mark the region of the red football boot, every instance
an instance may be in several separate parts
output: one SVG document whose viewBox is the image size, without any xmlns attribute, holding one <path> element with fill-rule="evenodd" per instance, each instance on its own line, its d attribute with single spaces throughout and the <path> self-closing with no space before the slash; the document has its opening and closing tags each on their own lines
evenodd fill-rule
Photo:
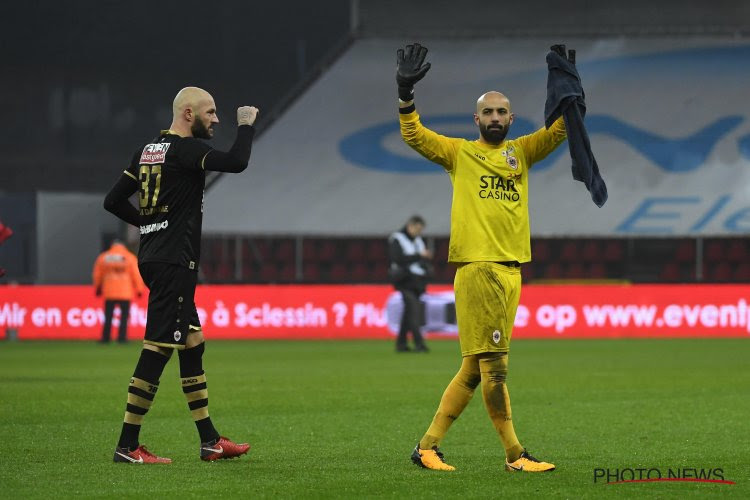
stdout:
<svg viewBox="0 0 750 500">
<path fill-rule="evenodd" d="M 127 448 L 116 448 L 113 461 L 123 463 L 150 464 L 169 464 L 173 461 L 169 458 L 159 457 L 147 450 L 145 446 L 141 445 L 131 451 Z"/>
<path fill-rule="evenodd" d="M 229 459 L 237 457 L 247 453 L 251 446 L 247 443 L 237 444 L 225 437 L 220 437 L 219 439 L 206 443 L 201 443 L 200 454 L 201 460 L 208 461 L 212 461 L 220 459 Z"/>
</svg>

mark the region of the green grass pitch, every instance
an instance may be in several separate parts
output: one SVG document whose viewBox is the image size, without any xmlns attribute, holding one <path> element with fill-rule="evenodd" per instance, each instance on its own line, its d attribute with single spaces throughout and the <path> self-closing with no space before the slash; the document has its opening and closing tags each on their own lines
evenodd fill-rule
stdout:
<svg viewBox="0 0 750 500">
<path fill-rule="evenodd" d="M 423 470 L 411 464 L 409 454 L 429 423 L 443 390 L 460 364 L 457 341 L 432 341 L 430 354 L 396 354 L 390 341 L 242 342 L 208 341 L 204 365 L 207 372 L 211 415 L 220 433 L 253 444 L 249 455 L 238 460 L 204 463 L 198 459 L 198 437 L 179 386 L 177 357 L 167 366 L 153 407 L 141 433 L 141 442 L 175 462 L 166 466 L 136 466 L 111 463 L 124 409 L 127 384 L 141 347 L 137 344 L 104 346 L 85 342 L 55 343 L 40 342 L 0 343 L 0 485 L 3 497 L 192 498 L 598 498 L 750 497 L 750 345 L 747 339 L 690 340 L 516 340 L 511 351 L 509 381 L 517 434 L 533 455 L 557 463 L 558 470 L 544 474 L 513 474 L 502 471 L 503 450 L 485 411 L 479 391 L 441 445 L 449 462 L 458 468 L 452 474 Z M 594 468 L 673 467 L 720 468 L 735 485 L 676 482 L 614 484 L 593 483 Z"/>
</svg>

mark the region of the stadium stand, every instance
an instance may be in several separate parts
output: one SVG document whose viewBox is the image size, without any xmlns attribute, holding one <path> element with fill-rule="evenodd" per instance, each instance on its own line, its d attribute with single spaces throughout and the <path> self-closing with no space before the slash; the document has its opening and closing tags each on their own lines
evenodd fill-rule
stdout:
<svg viewBox="0 0 750 500">
<path fill-rule="evenodd" d="M 747 239 L 726 237 L 701 240 L 686 238 L 639 238 L 630 240 L 606 238 L 532 238 L 533 261 L 523 265 L 523 278 L 526 283 L 555 280 L 596 281 L 607 280 L 639 282 L 713 282 L 740 283 L 750 280 L 750 264 L 747 260 Z M 357 238 L 314 236 L 299 238 L 286 236 L 262 238 L 220 235 L 203 238 L 204 262 L 202 272 L 203 281 L 213 283 L 325 283 L 330 282 L 353 283 L 387 283 L 387 260 L 385 238 Z M 426 237 L 427 242 L 435 251 L 433 282 L 452 283 L 455 269 L 447 260 L 449 242 L 447 237 Z M 703 250 L 696 254 L 696 241 Z"/>
<path fill-rule="evenodd" d="M 648 41 L 628 39 L 614 45 L 605 40 L 577 40 L 579 61 L 591 107 L 588 127 L 606 180 L 629 191 L 627 196 L 614 195 L 601 210 L 595 209 L 580 185 L 570 179 L 567 154 L 558 154 L 532 169 L 530 208 L 532 220 L 534 262 L 524 267 L 524 280 L 563 279 L 610 279 L 635 281 L 733 281 L 738 267 L 715 266 L 722 258 L 739 264 L 746 254 L 742 231 L 729 223 L 750 198 L 733 188 L 732 175 L 741 176 L 746 161 L 733 142 L 747 132 L 731 105 L 707 107 L 699 125 L 674 130 L 674 121 L 667 109 L 681 110 L 679 103 L 692 99 L 689 89 L 674 90 L 673 75 L 658 70 L 665 65 L 699 80 L 705 67 L 693 67 L 681 47 L 690 46 L 714 58 L 715 70 L 725 73 L 749 47 L 725 40 L 699 41 L 674 37 Z M 450 283 L 454 268 L 445 264 L 451 187 L 440 170 L 410 155 L 399 138 L 390 83 L 392 40 L 360 39 L 260 138 L 255 163 L 262 166 L 245 178 L 217 181 L 207 202 L 206 232 L 271 235 L 282 227 L 312 244 L 301 249 L 306 280 L 378 282 L 384 279 L 373 245 L 401 223 L 402 213 L 428 213 L 428 230 L 435 253 L 435 280 Z M 514 68 L 503 81 L 517 114 L 517 134 L 538 127 L 544 93 L 544 72 L 539 52 L 542 41 L 526 38 L 513 41 L 514 51 L 500 51 L 506 41 L 472 40 L 429 41 L 437 72 L 421 86 L 418 101 L 425 123 L 442 133 L 471 136 L 475 133 L 462 119 L 470 118 L 470 103 L 480 90 L 497 84 L 497 70 L 471 70 L 463 55 L 468 51 L 499 54 L 498 66 Z M 655 84 L 638 103 L 608 98 L 614 94 L 630 94 L 632 87 L 620 70 Z M 292 126 L 303 130 L 296 139 L 306 154 L 300 158 L 295 148 L 283 147 Z M 380 102 L 365 115 L 345 113 L 359 102 Z M 700 85 L 722 85 L 720 92 L 739 97 L 740 88 L 711 80 Z M 676 135 L 699 143 L 688 150 L 669 140 Z M 240 211 L 228 216 L 239 202 L 261 217 L 245 217 Z M 719 167 L 735 174 L 706 179 L 706 171 Z M 349 82 L 348 94 L 337 97 L 336 80 Z M 272 212 L 261 209 L 279 199 L 291 200 Z M 300 171 L 315 171 L 315 175 L 290 183 Z M 330 240 L 326 258 L 319 256 L 321 245 Z M 720 202 L 704 194 L 707 188 L 718 194 Z M 662 102 L 662 108 L 653 112 L 650 102 Z M 452 100 L 438 98 L 450 89 Z M 633 112 L 650 118 L 633 120 Z M 705 250 L 699 255 L 694 250 L 702 244 Z M 706 260 L 704 267 L 695 263 L 698 258 Z"/>
</svg>

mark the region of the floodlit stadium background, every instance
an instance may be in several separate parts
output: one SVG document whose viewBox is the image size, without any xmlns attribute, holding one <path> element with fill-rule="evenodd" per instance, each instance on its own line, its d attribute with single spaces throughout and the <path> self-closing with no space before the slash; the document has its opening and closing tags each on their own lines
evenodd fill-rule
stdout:
<svg viewBox="0 0 750 500">
<path fill-rule="evenodd" d="M 530 198 L 533 262 L 523 267 L 529 326 L 518 323 L 519 336 L 744 336 L 749 329 L 744 284 L 750 280 L 750 190 L 750 108 L 746 105 L 748 8 L 744 2 L 722 1 L 705 8 L 676 1 L 663 3 L 573 2 L 564 6 L 536 1 L 490 13 L 480 1 L 454 6 L 424 2 L 331 1 L 316 5 L 227 2 L 209 7 L 199 2 L 143 4 L 14 5 L 7 7 L 3 91 L 8 97 L 5 131 L 2 135 L 3 180 L 0 186 L 0 219 L 15 232 L 0 248 L 0 265 L 7 273 L 0 291 L 0 326 L 23 338 L 90 337 L 102 321 L 98 301 L 85 289 L 42 293 L 38 285 L 82 285 L 89 282 L 93 259 L 116 236 L 137 250 L 137 232 L 101 209 L 101 198 L 121 172 L 133 148 L 170 121 L 170 102 L 177 89 L 189 84 L 203 86 L 215 95 L 222 121 L 214 145 L 226 148 L 234 135 L 233 110 L 242 103 L 262 109 L 250 169 L 240 176 L 211 176 L 206 195 L 201 279 L 203 284 L 264 285 L 262 289 L 206 288 L 201 296 L 208 324 L 230 337 L 301 337 L 321 335 L 294 320 L 243 321 L 243 308 L 265 307 L 289 317 L 308 307 L 325 309 L 328 336 L 388 336 L 396 309 L 387 283 L 385 237 L 414 212 L 426 217 L 428 242 L 435 251 L 435 286 L 425 304 L 448 300 L 432 332 L 451 330 L 450 291 L 454 268 L 446 263 L 451 189 L 447 176 L 404 146 L 398 133 L 393 80 L 395 48 L 416 39 L 428 45 L 433 69 L 418 89 L 417 104 L 425 124 L 445 134 L 474 137 L 473 102 L 485 90 L 498 89 L 510 96 L 517 118 L 511 134 L 520 135 L 541 126 L 546 78 L 544 56 L 551 42 L 564 42 L 576 48 L 588 104 L 587 127 L 611 197 L 603 209 L 595 208 L 582 184 L 572 180 L 565 146 L 532 170 Z M 610 284 L 611 295 L 574 287 L 558 301 L 534 284 Z M 640 284 L 729 284 L 729 288 L 640 288 Z M 354 301 L 347 285 L 371 284 L 360 301 Z M 211 322 L 216 308 L 229 311 L 228 321 Z M 304 285 L 346 285 L 321 293 Z M 369 310 L 367 328 L 352 312 Z M 206 27 L 184 29 L 199 17 Z M 133 337 L 143 326 L 136 320 Z"/>
</svg>

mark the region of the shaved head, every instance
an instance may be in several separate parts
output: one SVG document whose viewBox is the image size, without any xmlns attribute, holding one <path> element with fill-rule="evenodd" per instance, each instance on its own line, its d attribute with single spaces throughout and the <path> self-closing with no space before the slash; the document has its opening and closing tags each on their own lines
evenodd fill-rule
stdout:
<svg viewBox="0 0 750 500">
<path fill-rule="evenodd" d="M 216 106 L 213 97 L 206 91 L 197 87 L 185 87 L 178 92 L 173 101 L 173 121 L 171 129 L 177 131 L 180 135 L 206 139 L 210 139 L 213 135 L 213 125 L 220 123 L 216 114 Z"/>
<path fill-rule="evenodd" d="M 478 98 L 476 106 L 477 114 L 479 114 L 481 109 L 488 107 L 493 107 L 504 106 L 510 113 L 510 103 L 505 95 L 497 91 L 490 91 L 485 93 Z"/>
<path fill-rule="evenodd" d="M 213 104 L 213 97 L 206 91 L 197 87 L 185 87 L 178 92 L 173 102 L 173 115 L 177 116 L 188 108 L 195 110 L 207 104 Z"/>
<path fill-rule="evenodd" d="M 476 112 L 474 116 L 475 122 L 479 128 L 480 136 L 480 142 L 492 145 L 499 145 L 504 141 L 514 117 L 511 111 L 510 103 L 507 97 L 502 93 L 495 91 L 489 91 L 479 97 L 476 104 Z"/>
</svg>

